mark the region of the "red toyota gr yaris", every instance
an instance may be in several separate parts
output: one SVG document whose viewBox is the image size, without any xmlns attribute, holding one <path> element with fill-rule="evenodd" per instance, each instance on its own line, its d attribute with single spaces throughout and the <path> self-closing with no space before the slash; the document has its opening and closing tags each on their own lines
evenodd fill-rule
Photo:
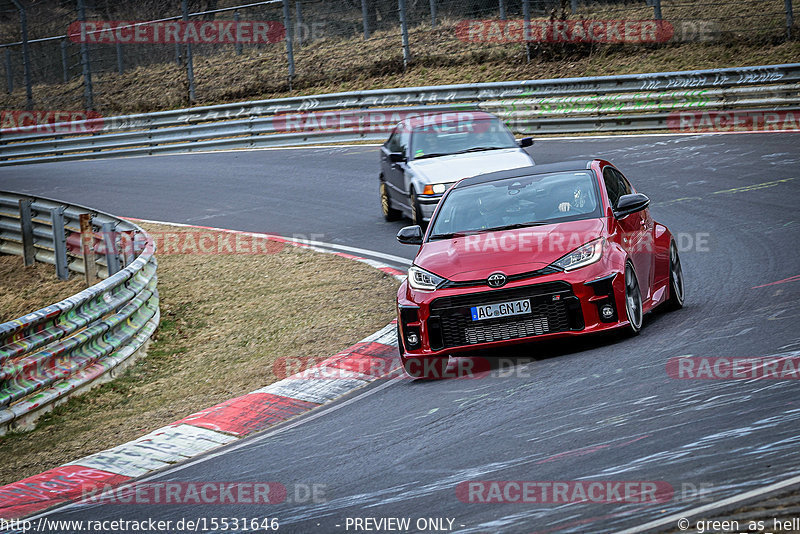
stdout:
<svg viewBox="0 0 800 534">
<path fill-rule="evenodd" d="M 636 335 L 642 326 L 643 315 L 661 304 L 673 309 L 683 307 L 684 283 L 676 242 L 667 227 L 654 221 L 648 211 L 649 198 L 633 189 L 622 173 L 607 161 L 595 160 L 533 166 L 481 175 L 462 180 L 448 190 L 439 203 L 424 237 L 420 226 L 404 227 L 397 235 L 399 242 L 421 246 L 397 297 L 398 343 L 404 366 L 411 376 L 437 376 L 446 366 L 450 355 L 544 338 L 578 335 L 622 327 Z"/>
</svg>

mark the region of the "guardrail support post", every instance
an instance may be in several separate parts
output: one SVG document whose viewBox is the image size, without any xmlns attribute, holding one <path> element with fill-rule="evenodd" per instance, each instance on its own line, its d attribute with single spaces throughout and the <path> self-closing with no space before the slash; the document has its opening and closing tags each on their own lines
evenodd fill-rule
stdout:
<svg viewBox="0 0 800 534">
<path fill-rule="evenodd" d="M 573 14 L 577 12 L 578 8 L 578 0 L 571 0 L 571 11 Z"/>
<path fill-rule="evenodd" d="M 56 273 L 59 279 L 65 280 L 69 279 L 68 262 L 66 251 L 66 239 L 64 223 L 64 205 L 51 209 L 51 224 L 53 232 L 54 253 L 55 259 Z"/>
<path fill-rule="evenodd" d="M 237 39 L 235 43 L 235 51 L 236 55 L 241 55 L 242 53 L 242 43 Z M 233 16 L 235 24 L 238 28 L 238 24 L 240 20 L 240 15 L 238 10 L 235 10 Z"/>
<path fill-rule="evenodd" d="M 791 40 L 792 36 L 791 32 L 793 24 L 793 13 L 792 0 L 785 0 L 786 19 L 787 29 L 787 39 Z"/>
<path fill-rule="evenodd" d="M 433 29 L 434 28 L 436 27 L 437 19 L 437 11 L 436 0 L 430 0 L 431 25 Z"/>
<path fill-rule="evenodd" d="M 193 65 L 192 46 L 191 42 L 187 42 L 185 47 L 186 51 L 186 64 L 188 84 L 189 100 L 190 106 L 195 100 L 195 86 L 193 70 Z M 182 19 L 184 22 L 188 22 L 188 5 L 187 0 L 181 0 L 182 10 Z"/>
<path fill-rule="evenodd" d="M 652 0 L 653 4 L 654 12 L 654 16 L 655 20 L 662 20 L 661 1 L 662 0 Z"/>
<path fill-rule="evenodd" d="M 107 263 L 108 277 L 110 277 L 120 271 L 120 263 L 116 243 L 115 224 L 108 222 L 102 224 L 102 232 L 106 263 Z"/>
<path fill-rule="evenodd" d="M 288 69 L 288 77 L 289 89 L 292 90 L 292 84 L 295 73 L 295 69 L 292 40 L 293 40 L 292 24 L 288 0 L 283 0 L 283 9 L 285 32 L 285 43 L 287 55 Z"/>
<path fill-rule="evenodd" d="M 411 58 L 409 43 L 407 20 L 406 5 L 405 0 L 398 0 L 398 4 L 401 27 L 402 37 L 404 71 L 407 68 L 410 62 Z"/>
<path fill-rule="evenodd" d="M 68 60 L 67 49 L 68 46 L 66 38 L 60 42 L 61 57 L 63 76 L 63 82 L 68 84 L 69 78 Z"/>
<path fill-rule="evenodd" d="M 97 266 L 95 261 L 94 246 L 94 236 L 92 224 L 92 218 L 91 214 L 80 214 L 79 219 L 81 234 L 81 242 L 82 256 L 84 263 L 84 276 L 87 286 L 93 285 L 97 280 Z"/>
<path fill-rule="evenodd" d="M 17 0 L 12 0 L 19 12 L 20 20 L 22 48 L 24 72 L 24 76 L 26 91 L 26 110 L 33 110 L 32 86 L 31 77 L 31 68 L 29 54 L 28 36 L 26 11 L 22 4 Z"/>
<path fill-rule="evenodd" d="M 367 0 L 361 0 L 362 17 L 363 25 L 363 30 L 364 40 L 368 40 L 370 36 L 370 31 L 368 19 L 369 14 L 368 13 L 368 9 Z"/>
<path fill-rule="evenodd" d="M 499 0 L 499 16 L 501 20 L 506 20 L 507 18 L 505 0 Z"/>
<path fill-rule="evenodd" d="M 523 8 L 523 39 L 525 40 L 526 54 L 526 58 L 528 63 L 530 63 L 531 57 L 530 39 L 531 35 L 531 31 L 530 0 L 523 0 L 522 6 Z"/>
<path fill-rule="evenodd" d="M 19 199 L 19 205 L 20 223 L 23 251 L 23 260 L 24 266 L 29 267 L 34 265 L 35 261 L 35 252 L 33 238 L 32 215 L 32 200 L 28 199 Z"/>
<path fill-rule="evenodd" d="M 81 52 L 81 60 L 82 72 L 84 80 L 84 91 L 85 109 L 89 110 L 93 109 L 93 92 L 88 45 L 86 42 L 81 42 L 80 48 Z M 80 22 L 85 22 L 86 20 L 83 0 L 78 0 L 78 18 Z"/>
</svg>

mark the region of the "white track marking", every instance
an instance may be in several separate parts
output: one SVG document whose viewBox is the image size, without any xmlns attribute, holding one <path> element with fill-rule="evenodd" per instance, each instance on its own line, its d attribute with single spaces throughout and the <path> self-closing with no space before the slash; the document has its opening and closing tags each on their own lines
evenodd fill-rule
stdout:
<svg viewBox="0 0 800 534">
<path fill-rule="evenodd" d="M 800 484 L 800 475 L 782 481 L 760 488 L 759 488 L 706 505 L 691 509 L 662 518 L 634 527 L 618 532 L 618 534 L 634 534 L 644 532 L 658 527 L 671 526 L 677 529 L 677 521 L 681 519 L 687 519 L 691 517 L 723 507 L 774 492 L 778 490 L 798 484 Z"/>
</svg>

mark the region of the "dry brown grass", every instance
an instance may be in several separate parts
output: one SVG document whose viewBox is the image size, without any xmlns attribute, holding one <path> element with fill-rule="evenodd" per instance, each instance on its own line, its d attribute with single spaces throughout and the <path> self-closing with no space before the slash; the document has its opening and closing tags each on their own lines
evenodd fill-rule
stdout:
<svg viewBox="0 0 800 534">
<path fill-rule="evenodd" d="M 29 313 L 64 299 L 80 291 L 85 288 L 82 277 L 73 273 L 69 281 L 62 281 L 57 278 L 54 266 L 38 263 L 33 266 L 25 268 L 21 257 L 8 255 L 0 255 L 0 323 L 15 319 Z"/>
<path fill-rule="evenodd" d="M 130 440 L 201 409 L 264 386 L 276 380 L 272 370 L 277 358 L 325 357 L 347 347 L 388 323 L 393 317 L 393 301 L 398 283 L 391 277 L 361 263 L 287 246 L 275 254 L 245 255 L 160 255 L 158 271 L 162 321 L 146 356 L 119 378 L 67 403 L 39 420 L 37 428 L 30 433 L 10 434 L 0 439 L 0 484 L 8 483 Z M 148 231 L 188 231 L 183 229 L 146 224 Z"/>
<path fill-rule="evenodd" d="M 455 37 L 456 20 L 443 20 L 435 31 L 423 26 L 411 29 L 412 65 L 404 71 L 398 32 L 376 32 L 368 42 L 358 37 L 320 39 L 295 50 L 297 74 L 291 91 L 287 81 L 285 51 L 281 43 L 262 49 L 251 49 L 237 57 L 228 46 L 214 56 L 195 56 L 196 106 L 257 99 L 343 91 L 409 86 L 634 73 L 795 62 L 800 55 L 800 40 L 784 42 L 781 8 L 774 0 L 699 3 L 695 6 L 686 2 L 676 3 L 665 0 L 661 3 L 667 20 L 709 20 L 718 22 L 721 28 L 750 28 L 754 31 L 724 32 L 718 42 L 696 42 L 659 45 L 551 45 L 534 47 L 533 60 L 528 64 L 522 44 L 465 43 Z M 96 108 L 106 115 L 173 109 L 189 105 L 185 72 L 174 63 L 135 68 L 121 76 L 114 74 L 96 76 Z M 67 90 L 61 85 L 34 87 L 34 95 L 42 109 L 73 109 L 80 105 L 82 92 L 81 79 L 74 79 Z M 652 19 L 652 9 L 643 4 L 583 7 L 576 17 L 604 19 Z M 24 91 L 20 89 L 10 95 L 0 94 L 0 106 L 9 109 L 22 109 L 25 103 Z"/>
</svg>

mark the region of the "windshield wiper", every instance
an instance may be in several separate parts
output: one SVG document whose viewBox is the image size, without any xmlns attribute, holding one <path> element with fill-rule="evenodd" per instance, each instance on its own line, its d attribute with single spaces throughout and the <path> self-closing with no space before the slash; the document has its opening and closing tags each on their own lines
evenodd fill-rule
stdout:
<svg viewBox="0 0 800 534">
<path fill-rule="evenodd" d="M 439 157 L 444 156 L 451 155 L 451 153 L 431 153 L 429 154 L 424 154 L 419 156 L 415 156 L 414 158 L 415 160 L 434 157 Z"/>
<path fill-rule="evenodd" d="M 464 237 L 468 235 L 473 235 L 479 231 L 462 231 L 460 232 L 444 233 L 438 234 L 434 234 L 429 237 L 429 240 L 440 239 L 450 239 L 458 237 Z"/>
<path fill-rule="evenodd" d="M 453 153 L 456 154 L 467 153 L 472 152 L 483 151 L 503 149 L 513 148 L 514 147 L 492 146 L 477 146 L 479 147 L 474 147 L 467 149 L 455 152 Z"/>
<path fill-rule="evenodd" d="M 550 222 L 534 221 L 536 222 L 517 223 L 484 229 L 480 230 L 480 232 L 499 231 L 516 229 L 528 227 L 539 226 L 551 224 Z"/>
</svg>

